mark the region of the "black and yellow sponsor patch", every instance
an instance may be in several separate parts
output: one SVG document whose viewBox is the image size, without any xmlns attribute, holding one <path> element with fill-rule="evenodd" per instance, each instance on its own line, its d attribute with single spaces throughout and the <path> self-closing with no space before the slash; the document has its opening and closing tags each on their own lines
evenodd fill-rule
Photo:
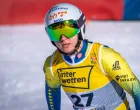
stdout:
<svg viewBox="0 0 140 110">
<path fill-rule="evenodd" d="M 89 87 L 90 74 L 93 67 L 94 66 L 80 66 L 82 67 L 78 67 L 62 68 L 58 69 L 57 71 L 59 79 L 62 85 L 62 86 L 74 88 L 88 89 Z"/>
</svg>

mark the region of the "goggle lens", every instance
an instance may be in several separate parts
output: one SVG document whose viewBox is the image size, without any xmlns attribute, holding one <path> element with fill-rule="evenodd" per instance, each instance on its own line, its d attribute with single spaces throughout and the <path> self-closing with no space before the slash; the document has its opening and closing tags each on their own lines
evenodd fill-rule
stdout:
<svg viewBox="0 0 140 110">
<path fill-rule="evenodd" d="M 59 41 L 62 35 L 64 35 L 68 38 L 71 38 L 80 32 L 80 28 L 79 30 L 78 25 L 76 21 L 72 20 L 67 20 L 65 21 L 64 21 L 52 24 L 53 25 L 49 25 L 46 29 L 46 33 L 47 32 L 49 37 L 51 41 L 55 41 L 55 42 Z"/>
</svg>

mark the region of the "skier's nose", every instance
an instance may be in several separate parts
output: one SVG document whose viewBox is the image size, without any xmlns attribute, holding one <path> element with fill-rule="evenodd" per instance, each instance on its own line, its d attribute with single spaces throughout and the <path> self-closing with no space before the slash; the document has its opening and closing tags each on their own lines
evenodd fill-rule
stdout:
<svg viewBox="0 0 140 110">
<path fill-rule="evenodd" d="M 62 35 L 60 39 L 60 41 L 65 41 L 63 40 L 69 39 L 64 35 Z"/>
</svg>

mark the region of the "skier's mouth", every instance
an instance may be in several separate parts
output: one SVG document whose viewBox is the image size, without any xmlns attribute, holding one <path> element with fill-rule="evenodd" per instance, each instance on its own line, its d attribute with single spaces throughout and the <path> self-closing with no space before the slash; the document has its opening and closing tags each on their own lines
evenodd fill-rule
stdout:
<svg viewBox="0 0 140 110">
<path fill-rule="evenodd" d="M 68 48 L 70 45 L 70 43 L 66 44 L 63 44 L 62 47 L 64 48 Z"/>
</svg>

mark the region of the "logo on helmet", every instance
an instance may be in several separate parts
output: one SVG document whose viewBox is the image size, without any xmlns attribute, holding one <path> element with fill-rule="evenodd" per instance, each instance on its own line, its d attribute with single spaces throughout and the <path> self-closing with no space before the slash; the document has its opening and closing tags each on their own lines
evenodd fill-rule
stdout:
<svg viewBox="0 0 140 110">
<path fill-rule="evenodd" d="M 64 7 L 54 6 L 53 8 L 49 10 L 49 13 L 57 10 L 68 10 L 68 8 Z"/>
<path fill-rule="evenodd" d="M 60 6 L 54 6 L 51 10 L 50 8 L 50 12 L 54 11 L 60 8 L 57 8 Z"/>
<path fill-rule="evenodd" d="M 63 21 L 63 18 L 59 19 L 54 20 L 54 23 L 58 22 Z"/>
<path fill-rule="evenodd" d="M 58 17 L 62 17 L 67 14 L 67 11 L 63 11 L 61 12 L 55 13 L 52 15 L 50 15 L 49 20 L 52 20 Z"/>
</svg>

